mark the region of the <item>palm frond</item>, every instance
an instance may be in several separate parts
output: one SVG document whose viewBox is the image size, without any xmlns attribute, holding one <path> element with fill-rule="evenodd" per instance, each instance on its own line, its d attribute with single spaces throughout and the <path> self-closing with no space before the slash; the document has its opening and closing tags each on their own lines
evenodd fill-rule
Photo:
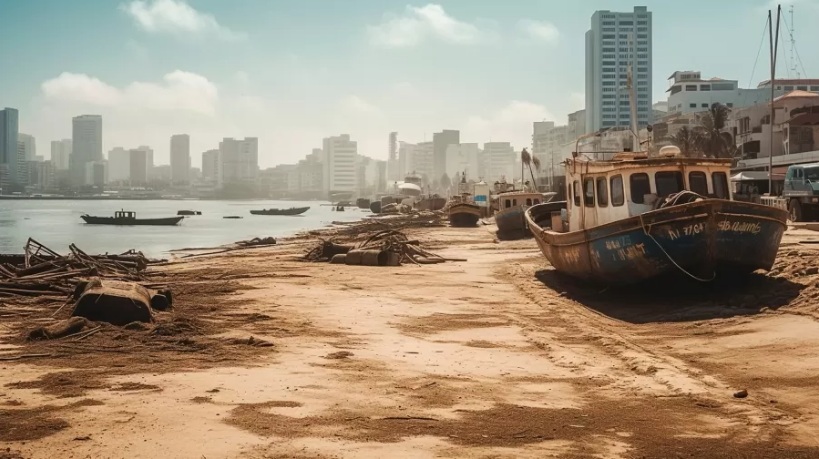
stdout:
<svg viewBox="0 0 819 459">
<path fill-rule="evenodd" d="M 531 164 L 531 160 L 532 160 L 531 156 L 525 147 L 521 152 L 521 160 L 523 164 L 527 165 L 527 166 Z"/>
<path fill-rule="evenodd" d="M 534 166 L 535 170 L 540 171 L 541 169 L 541 163 L 540 159 L 533 154 L 532 155 L 532 165 Z"/>
</svg>

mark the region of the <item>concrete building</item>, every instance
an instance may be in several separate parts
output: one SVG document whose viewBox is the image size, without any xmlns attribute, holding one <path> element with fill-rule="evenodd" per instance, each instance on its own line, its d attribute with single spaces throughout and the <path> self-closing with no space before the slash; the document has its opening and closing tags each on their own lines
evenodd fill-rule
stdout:
<svg viewBox="0 0 819 459">
<path fill-rule="evenodd" d="M 53 161 L 47 160 L 49 161 L 35 162 L 35 166 L 36 176 L 29 181 L 30 185 L 41 191 L 55 190 L 57 187 L 57 170 Z"/>
<path fill-rule="evenodd" d="M 477 143 L 462 143 L 460 144 L 451 144 L 447 146 L 446 153 L 446 167 L 445 172 L 451 180 L 458 174 L 466 173 L 467 179 L 478 181 L 480 178 L 480 163 L 481 151 Z"/>
<path fill-rule="evenodd" d="M 36 146 L 36 142 L 35 138 L 31 135 L 22 133 L 18 133 L 18 142 L 22 143 L 24 147 L 25 157 L 25 161 L 37 161 Z"/>
<path fill-rule="evenodd" d="M 323 165 L 324 190 L 328 195 L 337 192 L 358 192 L 358 177 L 357 164 L 358 160 L 357 147 L 357 142 L 351 140 L 347 133 L 342 135 L 323 139 L 322 152 L 324 156 L 322 161 Z"/>
<path fill-rule="evenodd" d="M 298 191 L 307 195 L 318 197 L 320 196 L 324 186 L 323 175 L 324 168 L 322 163 L 323 151 L 316 147 L 313 151 L 297 164 L 298 168 Z"/>
<path fill-rule="evenodd" d="M 103 160 L 102 145 L 102 117 L 99 115 L 83 115 L 72 118 L 72 152 L 69 166 L 71 173 L 72 181 L 72 185 L 76 187 L 87 185 L 86 180 L 86 164 Z"/>
<path fill-rule="evenodd" d="M 384 190 L 386 186 L 386 169 L 387 161 L 378 160 L 368 157 L 358 155 L 358 196 L 369 196 L 373 194 Z"/>
<path fill-rule="evenodd" d="M 246 182 L 255 183 L 259 175 L 258 158 L 258 139 L 254 137 L 249 137 L 241 140 L 230 138 L 224 138 L 219 145 L 219 173 L 217 176 L 217 183 L 221 186 L 227 183 L 233 183 Z"/>
<path fill-rule="evenodd" d="M 388 180 L 392 182 L 403 180 L 405 173 L 402 172 L 399 162 L 398 132 L 392 132 L 389 134 L 388 149 L 388 157 L 387 162 Z"/>
<path fill-rule="evenodd" d="M 219 150 L 209 150 L 202 153 L 202 179 L 206 181 L 218 182 L 220 174 L 220 165 Z"/>
<path fill-rule="evenodd" d="M 130 150 L 127 150 L 121 147 L 115 147 L 108 152 L 108 178 L 110 183 L 125 182 L 129 182 L 131 178 L 130 171 L 131 157 Z"/>
<path fill-rule="evenodd" d="M 446 171 L 447 162 L 446 157 L 447 146 L 454 145 L 460 144 L 460 133 L 456 130 L 445 130 L 433 134 L 433 174 L 435 179 L 439 179 Z"/>
<path fill-rule="evenodd" d="M 566 138 L 573 140 L 586 134 L 586 111 L 584 109 L 568 114 L 568 118 Z"/>
<path fill-rule="evenodd" d="M 515 177 L 516 159 L 516 154 L 512 145 L 508 142 L 488 142 L 483 144 L 483 155 L 485 166 L 484 181 L 491 183 L 503 179 L 511 183 Z"/>
<path fill-rule="evenodd" d="M 29 183 L 30 175 L 29 170 L 31 166 L 28 161 L 25 160 L 26 154 L 26 146 L 24 142 L 18 140 L 17 147 L 17 165 L 18 167 L 17 184 L 22 185 L 28 185 Z"/>
<path fill-rule="evenodd" d="M 140 148 L 129 150 L 129 183 L 131 187 L 143 187 L 148 185 L 148 151 L 145 149 Z"/>
<path fill-rule="evenodd" d="M 69 161 L 72 151 L 72 139 L 64 139 L 62 140 L 51 141 L 51 159 L 53 167 L 57 170 L 69 170 Z"/>
<path fill-rule="evenodd" d="M 18 150 L 18 119 L 19 115 L 17 109 L 7 107 L 0 111 L 0 188 L 3 192 L 7 191 L 8 186 L 14 183 L 18 183 L 18 179 L 22 176 L 21 172 L 23 166 L 18 164 L 17 154 Z"/>
<path fill-rule="evenodd" d="M 185 185 L 190 183 L 190 169 L 191 165 L 190 148 L 190 137 L 186 134 L 179 134 L 171 136 L 170 151 L 171 183 L 177 185 Z"/>
<path fill-rule="evenodd" d="M 792 91 L 803 91 L 819 93 L 819 79 L 775 79 L 774 81 L 775 91 L 781 91 L 785 93 Z M 759 89 L 766 89 L 770 91 L 771 84 L 770 80 L 764 80 L 756 87 Z"/>
<path fill-rule="evenodd" d="M 666 115 L 682 115 L 706 111 L 716 102 L 731 108 L 744 108 L 770 101 L 770 88 L 743 89 L 738 87 L 738 80 L 726 80 L 718 78 L 702 79 L 700 71 L 676 71 L 669 78 L 669 84 Z"/>
<path fill-rule="evenodd" d="M 636 103 L 638 127 L 643 127 L 651 123 L 652 79 L 652 13 L 643 6 L 635 6 L 632 12 L 614 12 L 606 10 L 596 11 L 591 17 L 591 28 L 586 34 L 586 106 L 586 133 L 617 126 L 629 126 L 631 122 L 628 82 L 628 70 L 631 66 L 633 86 L 637 99 Z"/>
<path fill-rule="evenodd" d="M 404 142 L 399 142 L 399 169 L 401 173 L 399 181 L 403 180 L 406 176 L 413 173 L 418 174 L 424 177 L 431 183 L 436 180 L 440 179 L 440 177 L 434 177 L 433 154 L 433 142 L 426 142 L 415 144 Z M 394 183 L 397 180 L 391 180 L 390 183 Z"/>
<path fill-rule="evenodd" d="M 107 175 L 107 162 L 103 160 L 99 161 L 95 161 L 86 163 L 85 168 L 85 178 L 84 180 L 86 185 L 101 188 L 108 182 Z"/>
</svg>

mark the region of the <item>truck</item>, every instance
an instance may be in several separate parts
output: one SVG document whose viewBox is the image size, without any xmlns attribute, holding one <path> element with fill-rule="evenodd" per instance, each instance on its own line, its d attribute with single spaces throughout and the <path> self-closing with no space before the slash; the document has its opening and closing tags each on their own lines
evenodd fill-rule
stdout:
<svg viewBox="0 0 819 459">
<path fill-rule="evenodd" d="M 780 202 L 786 206 L 790 214 L 790 218 L 793 222 L 814 221 L 819 217 L 819 163 L 792 165 L 788 167 L 784 181 L 784 185 Z"/>
</svg>

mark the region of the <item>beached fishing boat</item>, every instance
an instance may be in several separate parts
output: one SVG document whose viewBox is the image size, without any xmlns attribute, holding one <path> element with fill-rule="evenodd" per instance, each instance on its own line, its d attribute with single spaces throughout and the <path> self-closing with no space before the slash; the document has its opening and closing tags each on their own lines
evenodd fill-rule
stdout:
<svg viewBox="0 0 819 459">
<path fill-rule="evenodd" d="M 172 226 L 177 225 L 180 221 L 184 219 L 184 216 L 178 216 L 163 218 L 158 218 L 138 219 L 135 212 L 122 210 L 116 211 L 114 217 L 102 217 L 92 216 L 85 214 L 80 217 L 88 224 L 99 225 L 141 226 Z"/>
<path fill-rule="evenodd" d="M 371 203 L 370 199 L 364 198 L 357 198 L 356 203 L 357 207 L 361 209 L 370 209 L 370 205 Z"/>
<path fill-rule="evenodd" d="M 451 203 L 448 208 L 448 217 L 451 225 L 457 227 L 471 227 L 476 225 L 481 216 L 480 207 L 473 203 L 467 202 L 463 202 Z"/>
<path fill-rule="evenodd" d="M 416 202 L 415 207 L 418 210 L 424 210 L 437 211 L 443 209 L 446 205 L 446 199 L 436 194 L 431 195 L 427 195 L 419 197 L 418 201 Z"/>
<path fill-rule="evenodd" d="M 507 234 L 518 233 L 524 231 L 526 226 L 524 216 L 525 209 L 534 205 L 540 204 L 545 201 L 542 194 L 538 192 L 524 191 L 504 192 L 497 196 L 497 209 L 499 209 L 495 215 L 495 219 L 499 232 Z"/>
<path fill-rule="evenodd" d="M 275 208 L 258 210 L 250 210 L 251 215 L 287 216 L 293 216 L 302 214 L 307 211 L 311 207 L 295 207 L 287 209 L 279 209 Z"/>
<path fill-rule="evenodd" d="M 788 218 L 786 211 L 772 207 L 733 200 L 728 181 L 731 159 L 684 158 L 676 147 L 664 147 L 658 156 L 649 158 L 645 153 L 620 153 L 606 160 L 593 159 L 581 154 L 565 161 L 568 201 L 540 204 L 527 209 L 525 213 L 527 224 L 541 250 L 556 270 L 586 280 L 604 283 L 635 283 L 668 274 L 679 273 L 701 281 L 711 281 L 722 274 L 741 275 L 760 269 L 767 270 L 773 265 Z"/>
</svg>

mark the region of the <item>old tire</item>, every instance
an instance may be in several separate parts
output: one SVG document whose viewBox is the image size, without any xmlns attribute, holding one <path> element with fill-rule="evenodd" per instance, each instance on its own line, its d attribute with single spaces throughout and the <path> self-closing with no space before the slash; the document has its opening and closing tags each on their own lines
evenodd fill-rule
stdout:
<svg viewBox="0 0 819 459">
<path fill-rule="evenodd" d="M 803 213 L 801 204 L 797 199 L 792 199 L 789 204 L 789 208 L 790 218 L 792 222 L 803 222 Z"/>
</svg>

